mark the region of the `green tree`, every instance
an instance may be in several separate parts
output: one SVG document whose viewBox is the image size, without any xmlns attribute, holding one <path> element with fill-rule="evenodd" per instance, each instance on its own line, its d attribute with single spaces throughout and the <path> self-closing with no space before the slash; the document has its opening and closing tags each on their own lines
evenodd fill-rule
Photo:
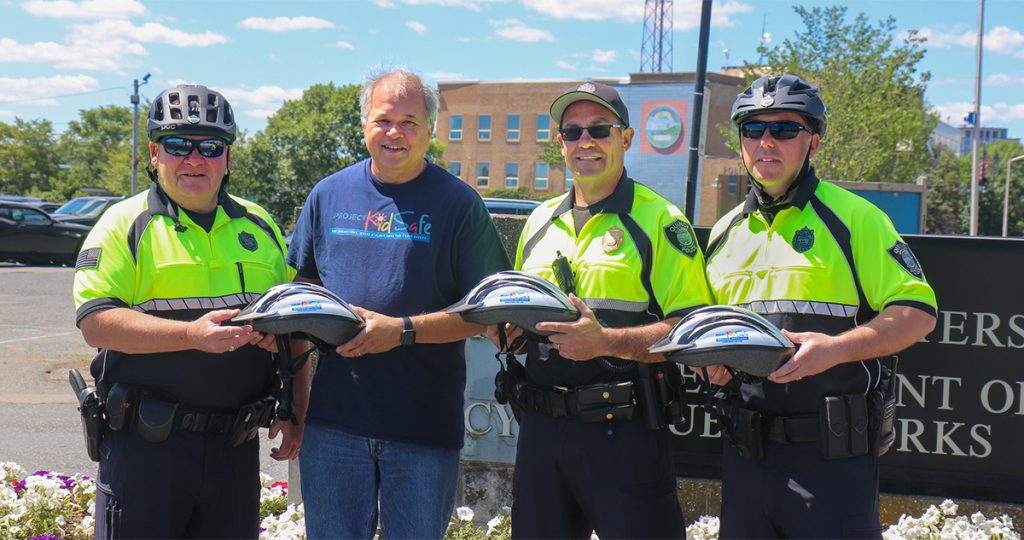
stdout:
<svg viewBox="0 0 1024 540">
<path fill-rule="evenodd" d="M 552 167 L 561 167 L 565 165 L 564 158 L 561 152 L 561 147 L 556 138 L 553 138 L 541 144 L 541 149 L 538 156 L 538 159 L 547 163 Z"/>
<path fill-rule="evenodd" d="M 41 196 L 49 196 L 52 182 L 60 173 L 56 138 L 51 123 L 47 120 L 36 120 L 26 121 L 16 117 L 13 124 L 0 122 L 0 193 Z"/>
<path fill-rule="evenodd" d="M 133 115 L 131 108 L 124 106 L 108 105 L 79 111 L 79 119 L 69 122 L 68 129 L 61 135 L 60 146 L 61 159 L 67 167 L 66 173 L 56 188 L 64 198 L 75 196 L 83 186 L 102 187 L 115 194 L 126 195 L 130 190 L 132 125 Z M 145 113 L 140 115 L 139 147 L 140 169 L 139 189 L 145 189 L 148 179 L 144 172 L 148 154 L 146 148 Z M 148 106 L 140 105 L 140 111 L 148 110 Z"/>
<path fill-rule="evenodd" d="M 938 120 L 923 98 L 931 73 L 918 71 L 918 65 L 926 51 L 923 45 L 926 40 L 913 29 L 900 41 L 893 37 L 896 32 L 895 18 L 890 17 L 872 26 L 864 14 L 859 14 L 851 22 L 847 18 L 847 7 L 807 8 L 795 5 L 794 9 L 806 27 L 779 47 L 760 46 L 758 52 L 763 56 L 763 65 L 746 64 L 745 70 L 748 83 L 766 71 L 771 74 L 794 73 L 819 86 L 829 114 L 827 134 L 814 162 L 820 177 L 837 180 L 913 182 L 926 168 L 929 157 L 926 144 Z"/>
</svg>

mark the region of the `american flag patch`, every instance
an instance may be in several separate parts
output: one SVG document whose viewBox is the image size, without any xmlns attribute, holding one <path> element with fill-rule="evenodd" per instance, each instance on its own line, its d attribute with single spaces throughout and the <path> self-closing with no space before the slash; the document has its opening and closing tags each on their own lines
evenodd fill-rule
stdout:
<svg viewBox="0 0 1024 540">
<path fill-rule="evenodd" d="M 76 261 L 75 268 L 77 270 L 89 268 L 97 268 L 101 253 L 101 248 L 97 247 L 82 250 L 79 254 Z"/>
</svg>

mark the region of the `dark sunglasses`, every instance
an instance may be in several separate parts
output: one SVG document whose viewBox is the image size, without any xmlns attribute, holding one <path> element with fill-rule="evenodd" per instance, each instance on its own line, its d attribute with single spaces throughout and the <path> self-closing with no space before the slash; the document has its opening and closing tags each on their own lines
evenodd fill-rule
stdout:
<svg viewBox="0 0 1024 540">
<path fill-rule="evenodd" d="M 624 128 L 628 126 L 617 124 L 599 124 L 586 127 L 571 127 L 559 129 L 559 132 L 565 141 L 576 141 L 580 139 L 584 131 L 587 131 L 592 139 L 602 139 L 609 136 L 612 128 Z"/>
<path fill-rule="evenodd" d="M 215 158 L 222 155 L 227 145 L 226 142 L 220 139 L 208 139 L 197 141 L 180 137 L 164 137 L 160 142 L 165 152 L 173 156 L 182 157 L 189 156 L 197 146 L 200 155 L 207 158 Z"/>
<path fill-rule="evenodd" d="M 740 127 L 740 132 L 743 138 L 758 140 L 762 138 L 766 130 L 770 132 L 771 136 L 775 139 L 780 140 L 788 140 L 797 137 L 800 132 L 803 131 L 813 134 L 812 130 L 805 126 L 795 121 L 773 121 L 769 122 L 759 121 L 752 121 L 744 123 Z"/>
</svg>

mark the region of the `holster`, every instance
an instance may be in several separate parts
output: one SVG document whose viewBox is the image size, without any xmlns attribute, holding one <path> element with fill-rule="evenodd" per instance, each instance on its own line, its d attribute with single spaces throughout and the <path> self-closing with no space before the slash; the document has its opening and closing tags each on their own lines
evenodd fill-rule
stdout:
<svg viewBox="0 0 1024 540">
<path fill-rule="evenodd" d="M 898 365 L 898 358 L 893 355 L 893 365 L 891 369 L 883 364 L 879 384 L 868 396 L 868 403 L 870 411 L 869 433 L 871 437 L 872 449 L 876 456 L 883 456 L 892 445 L 895 439 L 894 425 L 896 406 L 896 369 Z"/>
<path fill-rule="evenodd" d="M 819 412 L 819 421 L 821 432 L 821 447 L 825 459 L 834 459 L 866 455 L 868 451 L 868 434 L 869 414 L 866 397 L 862 394 L 849 394 L 840 396 L 826 396 Z"/>
<path fill-rule="evenodd" d="M 243 406 L 239 410 L 228 434 L 228 441 L 231 446 L 236 447 L 250 440 L 256 436 L 260 427 L 268 427 L 275 413 L 275 399 L 271 396 Z"/>
<path fill-rule="evenodd" d="M 78 408 L 81 418 L 84 439 L 88 457 L 95 462 L 100 462 L 100 447 L 106 431 L 106 413 L 103 401 L 93 386 L 86 386 L 83 378 L 76 368 L 69 371 L 69 380 L 79 404 Z"/>
<path fill-rule="evenodd" d="M 717 403 L 714 408 L 714 415 L 721 426 L 722 432 L 727 441 L 735 447 L 740 455 L 745 458 L 759 460 L 764 458 L 765 436 L 764 417 L 760 412 L 740 407 L 726 399 Z"/>
<path fill-rule="evenodd" d="M 161 399 L 151 395 L 144 395 L 139 401 L 136 425 L 136 431 L 141 438 L 149 442 L 156 443 L 165 441 L 169 436 L 175 425 L 175 419 L 179 404 Z"/>
</svg>

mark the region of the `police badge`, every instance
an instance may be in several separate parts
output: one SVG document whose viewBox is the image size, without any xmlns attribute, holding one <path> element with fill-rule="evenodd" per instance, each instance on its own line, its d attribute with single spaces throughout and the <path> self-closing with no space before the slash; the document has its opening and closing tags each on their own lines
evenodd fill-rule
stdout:
<svg viewBox="0 0 1024 540">
<path fill-rule="evenodd" d="M 255 252 L 258 248 L 258 244 L 256 238 L 250 233 L 246 231 L 243 231 L 238 234 L 238 239 L 241 246 L 247 250 L 251 252 Z"/>
<path fill-rule="evenodd" d="M 806 226 L 795 232 L 792 241 L 792 248 L 798 253 L 803 253 L 811 249 L 814 244 L 814 231 Z"/>
<path fill-rule="evenodd" d="M 919 279 L 923 279 L 923 270 L 915 256 L 912 252 L 907 244 L 903 242 L 897 241 L 887 251 L 902 268 L 915 277 Z"/>
<path fill-rule="evenodd" d="M 676 219 L 664 228 L 666 237 L 670 244 L 687 257 L 693 258 L 698 251 L 698 245 L 691 226 L 682 220 Z"/>
</svg>

